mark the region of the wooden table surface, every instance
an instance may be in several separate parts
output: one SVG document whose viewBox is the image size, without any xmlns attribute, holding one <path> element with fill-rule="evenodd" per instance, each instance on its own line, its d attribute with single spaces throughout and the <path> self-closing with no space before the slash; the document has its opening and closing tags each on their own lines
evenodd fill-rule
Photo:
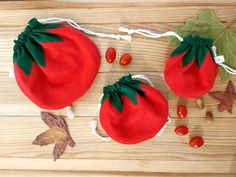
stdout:
<svg viewBox="0 0 236 177">
<path fill-rule="evenodd" d="M 137 145 L 124 145 L 113 142 L 104 142 L 92 135 L 89 125 L 90 120 L 99 116 L 96 110 L 99 96 L 103 86 L 113 82 L 128 72 L 145 74 L 153 80 L 156 87 L 165 95 L 168 89 L 163 79 L 163 70 L 169 54 L 173 48 L 167 42 L 165 38 L 154 40 L 135 35 L 133 42 L 131 43 L 109 39 L 104 39 L 90 36 L 101 52 L 102 62 L 97 78 L 89 91 L 73 105 L 77 116 L 72 120 L 67 120 L 70 132 L 76 143 L 74 148 L 67 148 L 63 156 L 55 163 L 52 158 L 52 145 L 41 147 L 31 144 L 36 136 L 47 129 L 40 117 L 40 109 L 30 102 L 19 89 L 14 79 L 8 77 L 8 72 L 12 67 L 12 53 L 13 41 L 24 28 L 30 18 L 35 17 L 41 18 L 54 17 L 61 17 L 70 18 L 78 22 L 84 27 L 103 32 L 117 32 L 118 26 L 147 28 L 156 32 L 165 32 L 174 26 L 182 24 L 188 16 L 195 16 L 199 9 L 206 8 L 214 9 L 218 17 L 226 24 L 236 19 L 236 0 L 158 0 L 122 0 L 114 1 L 102 0 L 98 2 L 94 0 L 83 0 L 78 2 L 74 0 L 73 2 L 50 2 L 16 1 L 12 2 L 6 1 L 0 1 L 0 176 L 42 176 L 46 177 L 57 176 L 120 176 L 144 176 L 203 177 L 214 176 L 231 177 L 236 176 L 236 109 L 234 105 L 233 114 L 225 112 L 220 113 L 216 110 L 217 102 L 208 96 L 204 96 L 206 106 L 204 110 L 200 110 L 196 107 L 195 100 L 189 99 L 176 99 L 169 101 L 172 121 L 162 136 Z M 176 118 L 176 107 L 177 103 L 186 103 L 189 112 L 187 121 L 191 134 L 182 138 L 174 134 L 175 125 L 179 123 Z M 120 67 L 117 59 L 114 64 L 108 64 L 104 57 L 105 51 L 109 46 L 116 47 L 118 56 L 125 52 L 131 53 L 133 57 L 132 63 L 127 67 Z M 205 146 L 199 149 L 190 148 L 187 144 L 189 136 L 202 135 L 205 139 Z M 206 110 L 211 110 L 214 114 L 214 123 L 203 122 Z M 218 77 L 212 90 L 224 90 L 226 86 Z M 51 111 L 59 115 L 65 115 L 65 110 Z M 236 86 L 236 77 L 234 76 L 232 80 Z"/>
</svg>

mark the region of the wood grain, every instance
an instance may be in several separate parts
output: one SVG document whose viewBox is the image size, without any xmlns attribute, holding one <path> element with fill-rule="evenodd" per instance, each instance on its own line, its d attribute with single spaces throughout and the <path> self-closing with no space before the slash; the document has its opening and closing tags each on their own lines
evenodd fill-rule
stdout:
<svg viewBox="0 0 236 177">
<path fill-rule="evenodd" d="M 2 101 L 0 103 L 0 107 L 5 108 L 0 110 L 0 115 L 12 116 L 23 115 L 28 116 L 39 115 L 40 109 L 36 106 L 21 92 L 16 83 L 14 79 L 8 77 L 8 73 L 0 73 L 2 83 L 0 86 L 0 96 Z M 102 92 L 102 87 L 106 85 L 114 83 L 116 81 L 127 73 L 127 71 L 121 71 L 119 72 L 114 72 L 106 73 L 100 72 L 97 76 L 92 86 L 87 93 L 74 103 L 75 115 L 80 116 L 98 116 L 97 110 L 98 100 Z M 185 99 L 174 99 L 169 102 L 170 106 L 170 112 L 171 116 L 175 116 L 176 104 L 184 104 L 188 105 L 189 112 L 188 115 L 190 117 L 203 117 L 205 114 L 205 110 L 201 111 L 198 109 L 194 99 Z M 165 96 L 169 90 L 163 79 L 163 72 L 130 72 L 133 74 L 142 73 L 148 76 L 153 82 L 155 87 L 159 89 Z M 221 113 L 216 110 L 218 102 L 213 99 L 207 95 L 204 96 L 204 101 L 207 109 L 213 111 L 215 117 L 235 117 L 235 114 L 231 114 L 227 112 L 223 112 Z M 215 86 L 211 90 L 225 90 L 226 84 L 222 83 L 218 77 L 215 82 Z M 56 111 L 52 111 L 56 114 L 64 114 L 64 109 Z M 234 76 L 231 81 L 236 82 L 236 78 Z M 122 68 L 117 64 L 113 64 L 115 65 L 122 70 Z M 236 110 L 234 106 L 233 111 Z"/>
<path fill-rule="evenodd" d="M 233 109 L 233 114 L 226 112 L 221 113 L 216 110 L 218 102 L 206 95 L 204 97 L 205 107 L 202 111 L 198 109 L 194 99 L 187 99 L 179 98 L 169 101 L 170 113 L 172 120 L 161 137 L 156 137 L 143 143 L 129 146 L 119 144 L 113 141 L 109 142 L 103 142 L 91 134 L 89 121 L 93 119 L 99 119 L 96 109 L 103 86 L 113 83 L 126 73 L 130 72 L 134 74 L 139 73 L 145 74 L 153 81 L 155 86 L 166 96 L 168 88 L 163 79 L 164 66 L 173 47 L 168 44 L 165 38 L 154 40 L 135 35 L 132 43 L 89 36 L 98 47 L 101 54 L 102 62 L 98 75 L 94 83 L 87 93 L 73 104 L 76 117 L 72 120 L 67 120 L 70 131 L 77 145 L 73 148 L 67 148 L 65 154 L 55 164 L 52 159 L 52 145 L 41 147 L 31 144 L 36 136 L 47 129 L 40 117 L 40 109 L 29 101 L 19 89 L 14 79 L 8 77 L 8 73 L 12 66 L 12 53 L 13 41 L 24 28 L 30 18 L 35 17 L 41 18 L 54 17 L 61 17 L 70 18 L 78 22 L 84 27 L 97 31 L 116 33 L 119 26 L 144 28 L 157 32 L 162 32 L 173 29 L 173 27 L 184 23 L 187 17 L 196 15 L 199 9 L 208 8 L 214 9 L 217 15 L 223 23 L 227 24 L 236 19 L 236 0 L 230 0 L 225 1 L 219 0 L 201 0 L 197 1 L 191 0 L 120 0 L 116 1 L 102 0 L 98 2 L 94 0 L 77 0 L 69 1 L 63 0 L 59 1 L 0 1 L 0 143 L 0 177 L 46 176 L 105 176 L 119 177 L 126 176 L 189 177 L 236 177 L 236 105 Z M 116 47 L 118 56 L 125 52 L 129 52 L 133 57 L 132 63 L 127 67 L 120 67 L 117 59 L 114 64 L 108 64 L 105 60 L 104 56 L 106 49 L 111 46 Z M 195 135 L 202 135 L 205 140 L 205 146 L 199 149 L 193 149 L 188 146 L 189 138 Z M 180 122 L 176 117 L 176 104 L 185 104 L 188 108 L 188 119 Z M 181 124 L 188 125 L 190 132 L 189 136 L 182 137 L 176 136 L 174 132 L 175 126 Z M 214 123 L 205 123 L 204 117 L 207 110 L 213 111 L 214 117 Z M 212 90 L 224 90 L 226 86 L 218 77 Z M 65 109 L 49 111 L 58 115 L 65 115 Z M 236 77 L 234 76 L 232 80 L 236 86 Z M 99 131 L 104 132 L 99 125 Z"/>
<path fill-rule="evenodd" d="M 63 171 L 33 171 L 29 170 L 25 171 L 21 170 L 16 170 L 12 171 L 8 170 L 1 170 L 0 173 L 0 177 L 6 177 L 4 176 L 15 177 L 26 177 L 24 176 L 39 177 L 43 176 L 46 177 L 50 177 L 54 176 L 61 177 L 67 176 L 68 177 L 79 177 L 77 176 L 86 177 L 95 177 L 93 176 L 100 177 L 148 177 L 146 176 L 155 177 L 175 177 L 179 176 L 184 177 L 235 177 L 235 174 L 225 174 L 227 173 L 221 174 L 202 174 L 204 173 L 199 174 L 185 173 L 186 174 L 180 173 L 154 173 L 128 172 L 89 172 Z"/>
<path fill-rule="evenodd" d="M 40 9 L 12 10 L 0 10 L 0 17 L 1 15 L 0 22 L 1 26 L 11 25 L 19 25 L 26 24 L 29 19 L 33 17 L 42 18 L 55 17 L 59 16 L 65 18 L 69 18 L 78 22 L 82 24 L 87 23 L 99 24 L 114 23 L 156 23 L 179 22 L 184 22 L 186 19 L 186 13 L 189 16 L 193 16 L 197 14 L 199 10 L 203 6 L 186 6 L 176 7 L 166 6 L 164 7 L 127 7 L 117 8 L 113 7 L 109 8 L 83 8 L 79 10 L 75 8 L 67 9 Z M 205 6 L 205 8 L 211 8 L 215 9 L 219 18 L 224 22 L 232 21 L 235 17 L 234 13 L 235 11 L 235 6 L 216 6 L 215 7 L 209 6 Z M 170 12 L 175 15 L 170 17 Z M 24 14 L 20 16 L 17 14 Z"/>
<path fill-rule="evenodd" d="M 67 121 L 72 135 L 77 145 L 72 149 L 68 147 L 66 153 L 61 157 L 64 159 L 74 159 L 72 158 L 87 159 L 132 160 L 151 160 L 156 161 L 163 160 L 196 161 L 229 161 L 233 160 L 236 151 L 235 142 L 236 141 L 235 118 L 215 118 L 214 123 L 206 123 L 203 117 L 193 117 L 183 121 L 179 121 L 173 116 L 172 121 L 164 133 L 161 137 L 157 136 L 151 140 L 137 145 L 122 145 L 112 141 L 110 142 L 104 142 L 92 135 L 89 123 L 90 120 L 97 118 L 98 117 L 77 117 L 71 121 Z M 0 117 L 1 130 L 0 131 L 2 142 L 0 148 L 0 156 L 3 158 L 34 158 L 51 159 L 53 145 L 41 147 L 36 146 L 31 144 L 35 137 L 42 132 L 48 129 L 39 116 L 36 117 L 6 117 L 4 116 Z M 196 150 L 188 147 L 188 138 L 195 135 L 200 135 L 204 136 L 206 143 L 204 147 Z M 181 137 L 176 136 L 174 132 L 175 125 L 183 124 L 188 125 L 190 132 L 189 136 Z M 3 124 L 6 122 L 14 122 L 11 124 Z M 103 131 L 100 126 L 98 130 Z M 223 128 L 227 126 L 227 130 Z"/>
</svg>

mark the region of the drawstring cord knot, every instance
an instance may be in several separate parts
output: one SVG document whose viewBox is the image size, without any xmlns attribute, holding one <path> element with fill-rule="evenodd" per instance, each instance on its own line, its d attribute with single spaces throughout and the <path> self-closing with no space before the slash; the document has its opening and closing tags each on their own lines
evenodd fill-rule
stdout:
<svg viewBox="0 0 236 177">
<path fill-rule="evenodd" d="M 213 46 L 211 48 L 213 58 L 215 62 L 215 63 L 224 68 L 225 71 L 233 75 L 236 75 L 236 70 L 230 67 L 225 64 L 224 65 L 225 60 L 223 55 L 217 55 L 216 48 L 217 47 Z"/>
</svg>

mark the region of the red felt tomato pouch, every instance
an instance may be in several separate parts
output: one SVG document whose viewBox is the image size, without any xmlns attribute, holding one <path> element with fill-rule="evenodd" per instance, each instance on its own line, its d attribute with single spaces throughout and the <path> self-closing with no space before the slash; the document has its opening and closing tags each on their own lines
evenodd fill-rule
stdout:
<svg viewBox="0 0 236 177">
<path fill-rule="evenodd" d="M 213 87 L 215 79 L 217 75 L 218 71 L 218 66 L 214 61 L 210 51 L 213 45 L 213 41 L 207 37 L 207 39 L 194 36 L 185 36 L 179 47 L 174 50 L 171 55 L 165 66 L 164 76 L 166 81 L 168 85 L 176 95 L 184 97 L 192 98 L 196 98 L 201 96 L 209 92 L 209 90 Z"/>
<path fill-rule="evenodd" d="M 178 48 L 173 51 L 170 57 L 165 66 L 164 76 L 166 81 L 168 85 L 176 95 L 189 98 L 194 98 L 199 97 L 207 93 L 213 87 L 215 79 L 217 75 L 218 71 L 218 66 L 220 66 L 226 71 L 231 74 L 236 75 L 236 70 L 227 65 L 223 55 L 217 55 L 216 48 L 213 44 L 213 40 L 209 38 L 202 38 L 197 36 L 191 35 L 187 36 L 183 38 L 173 31 L 169 31 L 164 33 L 155 33 L 145 29 L 132 29 L 121 27 L 119 29 L 120 32 L 128 33 L 130 35 L 134 34 L 138 34 L 146 37 L 156 39 L 162 37 L 170 36 L 174 36 L 181 42 Z"/>
<path fill-rule="evenodd" d="M 168 116 L 168 105 L 167 101 L 158 90 L 147 84 L 138 80 L 132 78 L 131 74 L 128 74 L 112 85 L 109 85 L 103 88 L 103 94 L 101 102 L 100 117 L 100 122 L 102 127 L 110 138 L 120 143 L 125 144 L 135 144 L 149 139 L 153 137 L 164 127 L 167 122 Z"/>
<path fill-rule="evenodd" d="M 29 21 L 28 25 L 15 42 L 13 59 L 14 61 L 14 72 L 17 83 L 24 94 L 33 102 L 40 107 L 46 109 L 58 109 L 63 108 L 69 105 L 84 94 L 89 88 L 93 82 L 97 74 L 100 64 L 100 57 L 98 49 L 92 41 L 81 32 L 70 26 L 66 25 L 44 24 L 40 23 L 34 18 Z"/>
<path fill-rule="evenodd" d="M 82 32 L 101 37 L 106 37 L 129 40 L 129 35 L 120 35 L 97 33 L 81 27 L 73 21 L 68 19 L 54 18 L 41 20 L 34 18 L 28 22 L 28 25 L 23 32 L 18 35 L 18 39 L 15 41 L 13 58 L 14 64 L 14 74 L 18 85 L 24 94 L 34 103 L 40 107 L 46 109 L 60 109 L 72 104 L 76 100 L 82 96 L 91 86 L 98 72 L 100 64 L 100 56 L 97 46 Z M 67 25 L 60 24 L 63 22 L 67 23 Z"/>
</svg>

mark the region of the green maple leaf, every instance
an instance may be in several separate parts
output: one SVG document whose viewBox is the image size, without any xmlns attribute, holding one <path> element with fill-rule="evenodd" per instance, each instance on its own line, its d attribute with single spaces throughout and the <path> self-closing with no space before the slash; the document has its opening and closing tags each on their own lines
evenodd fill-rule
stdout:
<svg viewBox="0 0 236 177">
<path fill-rule="evenodd" d="M 231 27 L 231 26 L 235 21 L 235 20 L 227 26 L 222 23 L 216 16 L 213 10 L 208 9 L 204 9 L 199 11 L 198 17 L 191 17 L 186 20 L 185 24 L 177 27 L 175 27 L 175 31 L 180 35 L 183 36 L 192 35 L 196 35 L 205 38 L 210 38 L 214 40 L 214 44 L 217 48 L 217 54 L 220 55 L 224 55 L 225 60 L 225 64 L 233 68 L 236 68 L 236 29 Z M 230 77 L 230 74 L 225 71 L 222 67 L 219 67 L 219 74 L 223 82 L 224 81 L 228 81 Z M 179 41 L 175 38 L 174 37 L 170 37 L 169 39 L 169 43 L 173 45 L 178 45 Z"/>
<path fill-rule="evenodd" d="M 171 90 L 169 90 L 167 94 L 167 99 L 170 100 L 175 99 L 179 96 L 176 96 L 174 92 Z"/>
</svg>

